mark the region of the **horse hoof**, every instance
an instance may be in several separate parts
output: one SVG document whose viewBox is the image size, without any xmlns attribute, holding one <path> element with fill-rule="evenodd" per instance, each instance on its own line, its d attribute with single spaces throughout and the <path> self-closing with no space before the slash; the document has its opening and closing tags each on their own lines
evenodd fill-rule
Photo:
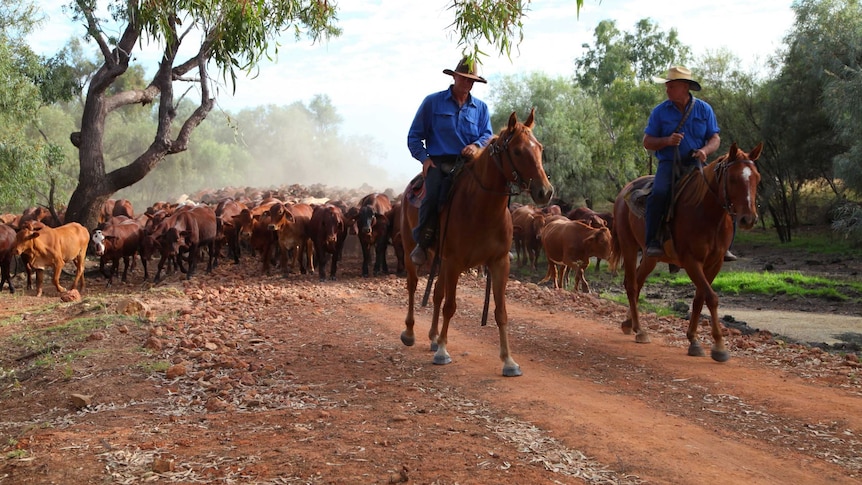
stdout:
<svg viewBox="0 0 862 485">
<path fill-rule="evenodd" d="M 432 341 L 430 344 L 430 350 L 434 352 L 435 352 L 438 350 L 438 346 L 437 342 Z"/>
<path fill-rule="evenodd" d="M 719 362 L 727 362 L 730 358 L 730 353 L 726 350 L 717 350 L 713 349 L 711 352 L 711 357 L 714 361 Z"/>
<path fill-rule="evenodd" d="M 405 332 L 402 332 L 400 338 L 401 340 L 404 345 L 409 347 L 414 345 L 415 341 L 415 337 L 413 335 L 409 335 Z"/>
<path fill-rule="evenodd" d="M 650 337 L 649 336 L 646 332 L 638 332 L 636 335 L 635 339 L 636 343 L 650 343 L 651 341 Z"/>
<path fill-rule="evenodd" d="M 433 360 L 433 364 L 438 365 L 446 365 L 451 363 L 452 361 L 451 357 L 448 355 L 435 355 Z"/>
<path fill-rule="evenodd" d="M 705 355 L 703 350 L 699 343 L 691 343 L 688 349 L 687 356 L 702 357 Z"/>
<path fill-rule="evenodd" d="M 515 377 L 523 375 L 522 374 L 522 370 L 521 372 L 520 366 L 515 366 L 513 367 L 504 367 L 503 370 L 503 376 L 506 377 Z"/>
</svg>

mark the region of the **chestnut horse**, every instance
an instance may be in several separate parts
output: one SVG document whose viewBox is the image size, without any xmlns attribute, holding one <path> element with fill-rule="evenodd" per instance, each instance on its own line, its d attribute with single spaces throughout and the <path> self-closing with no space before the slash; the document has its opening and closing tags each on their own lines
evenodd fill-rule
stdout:
<svg viewBox="0 0 862 485">
<path fill-rule="evenodd" d="M 434 252 L 440 251 L 440 271 L 433 295 L 433 315 L 429 336 L 432 350 L 436 350 L 433 363 L 442 365 L 452 362 L 447 349 L 448 328 L 456 309 L 456 288 L 461 272 L 484 264 L 489 274 L 495 305 L 494 317 L 499 330 L 500 352 L 504 376 L 521 376 L 520 366 L 511 358 L 507 332 L 508 319 L 505 301 L 505 294 L 510 268 L 509 252 L 513 236 L 513 227 L 507 204 L 514 186 L 521 190 L 528 190 L 533 202 L 542 205 L 547 204 L 554 191 L 542 166 L 543 147 L 532 133 L 535 108 L 524 123 L 519 123 L 513 111 L 507 125 L 474 159 L 466 161 L 461 171 L 455 178 L 449 200 L 441 210 L 437 243 L 429 251 L 429 262 Z M 405 258 L 407 273 L 408 309 L 401 341 L 408 346 L 414 345 L 414 316 L 415 294 L 418 281 L 417 268 L 410 258 Z M 401 214 L 401 228 L 412 228 L 418 223 L 418 210 L 405 199 Z M 410 230 L 401 230 L 404 253 L 409 253 L 416 245 Z M 443 318 L 442 328 L 438 331 L 441 303 Z"/>
<path fill-rule="evenodd" d="M 669 224 L 670 238 L 663 242 L 665 256 L 659 258 L 643 257 L 638 266 L 638 250 L 645 254 L 645 228 L 643 218 L 633 213 L 628 200 L 633 189 L 642 188 L 653 176 L 641 177 L 627 184 L 617 196 L 614 207 L 613 243 L 610 265 L 615 270 L 622 259 L 624 271 L 624 284 L 629 304 L 628 318 L 622 324 L 623 333 L 636 333 L 636 342 L 645 343 L 650 341 L 646 329 L 640 326 L 638 311 L 638 299 L 645 280 L 659 261 L 683 267 L 696 288 L 687 334 L 689 342 L 688 356 L 701 356 L 705 355 L 696 334 L 704 302 L 710 313 L 711 332 L 713 339 L 711 358 L 719 362 L 727 361 L 730 357 L 724 342 L 718 316 L 718 296 L 710 285 L 722 267 L 724 255 L 732 241 L 734 219 L 741 229 L 751 229 L 758 220 L 756 198 L 760 175 L 754 162 L 759 158 L 763 144 L 759 144 L 749 153 L 741 151 L 734 142 L 728 152 L 702 168 L 693 172 L 678 185 L 672 206 L 673 216 Z"/>
</svg>

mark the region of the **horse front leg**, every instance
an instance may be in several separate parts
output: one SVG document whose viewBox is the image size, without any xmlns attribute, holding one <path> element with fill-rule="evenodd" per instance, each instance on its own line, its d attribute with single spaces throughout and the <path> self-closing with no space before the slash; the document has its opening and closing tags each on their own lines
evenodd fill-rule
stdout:
<svg viewBox="0 0 862 485">
<path fill-rule="evenodd" d="M 522 372 L 519 365 L 511 356 L 508 334 L 508 317 L 505 298 L 505 293 L 508 280 L 509 270 L 509 263 L 507 258 L 499 264 L 489 267 L 490 274 L 495 307 L 494 316 L 498 328 L 500 347 L 500 358 L 503 363 L 502 375 L 506 377 L 514 377 L 521 376 Z"/>
<path fill-rule="evenodd" d="M 407 314 L 405 320 L 405 329 L 400 336 L 402 343 L 406 346 L 413 346 L 415 342 L 414 328 L 415 320 L 414 314 L 415 302 L 415 294 L 418 284 L 418 277 L 416 268 L 411 264 L 408 268 L 407 278 L 408 306 Z"/>
<path fill-rule="evenodd" d="M 451 363 L 452 360 L 447 350 L 448 334 L 449 324 L 456 311 L 457 305 L 455 299 L 456 287 L 460 273 L 443 269 L 440 273 L 440 276 L 434 290 L 433 301 L 434 299 L 434 313 L 432 319 L 432 329 L 429 335 L 429 339 L 437 330 L 441 309 L 441 299 L 443 300 L 442 311 L 443 322 L 436 340 L 437 345 L 433 361 L 434 365 L 443 365 Z"/>
</svg>

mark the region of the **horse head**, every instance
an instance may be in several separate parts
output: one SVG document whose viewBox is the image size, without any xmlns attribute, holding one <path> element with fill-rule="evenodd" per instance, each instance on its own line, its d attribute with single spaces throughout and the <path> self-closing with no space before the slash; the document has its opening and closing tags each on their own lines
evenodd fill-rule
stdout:
<svg viewBox="0 0 862 485">
<path fill-rule="evenodd" d="M 507 127 L 496 139 L 492 147 L 492 153 L 499 158 L 498 164 L 508 181 L 516 185 L 522 190 L 528 190 L 533 201 L 539 205 L 544 205 L 549 202 L 553 194 L 554 190 L 544 170 L 542 163 L 543 146 L 534 136 L 532 130 L 535 120 L 535 109 L 533 107 L 525 123 L 519 123 L 515 111 L 510 116 Z M 511 173 L 506 172 L 511 169 Z"/>
<path fill-rule="evenodd" d="M 737 144 L 734 142 L 720 168 L 724 172 L 720 189 L 723 197 L 726 210 L 737 222 L 738 226 L 744 229 L 750 229 L 756 224 L 758 217 L 756 200 L 757 190 L 761 177 L 754 162 L 759 158 L 763 147 L 763 143 L 758 144 L 751 152 L 747 153 L 738 148 Z"/>
</svg>

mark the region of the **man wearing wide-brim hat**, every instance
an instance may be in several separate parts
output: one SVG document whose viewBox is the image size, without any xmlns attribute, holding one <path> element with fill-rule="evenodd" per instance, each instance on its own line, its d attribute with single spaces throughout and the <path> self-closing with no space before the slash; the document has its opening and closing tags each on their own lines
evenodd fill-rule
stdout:
<svg viewBox="0 0 862 485">
<path fill-rule="evenodd" d="M 655 82 L 665 84 L 667 99 L 652 110 L 644 131 L 643 146 L 648 150 L 654 151 L 658 161 L 652 191 L 647 200 L 645 217 L 646 235 L 645 257 L 660 257 L 665 254 L 658 234 L 663 218 L 669 206 L 674 163 L 688 166 L 705 163 L 707 157 L 718 149 L 720 144 L 719 127 L 712 107 L 704 101 L 693 96 L 690 91 L 701 91 L 701 85 L 692 76 L 692 72 L 684 66 L 673 66 L 668 69 L 666 76 L 652 78 Z M 736 257 L 728 253 L 728 259 Z"/>
<path fill-rule="evenodd" d="M 412 232 L 417 245 L 409 256 L 414 265 L 420 266 L 426 262 L 426 250 L 435 242 L 438 219 L 438 211 L 444 202 L 451 184 L 450 169 L 455 166 L 460 157 L 471 159 L 486 145 L 493 135 L 488 105 L 470 94 L 474 82 L 487 83 L 486 79 L 478 75 L 478 62 L 464 56 L 454 69 L 444 69 L 443 73 L 453 77 L 453 83 L 447 89 L 427 96 L 421 104 L 408 131 L 407 144 L 412 156 L 422 163 L 422 173 L 425 179 L 425 194 L 419 209 L 419 222 Z"/>
</svg>

